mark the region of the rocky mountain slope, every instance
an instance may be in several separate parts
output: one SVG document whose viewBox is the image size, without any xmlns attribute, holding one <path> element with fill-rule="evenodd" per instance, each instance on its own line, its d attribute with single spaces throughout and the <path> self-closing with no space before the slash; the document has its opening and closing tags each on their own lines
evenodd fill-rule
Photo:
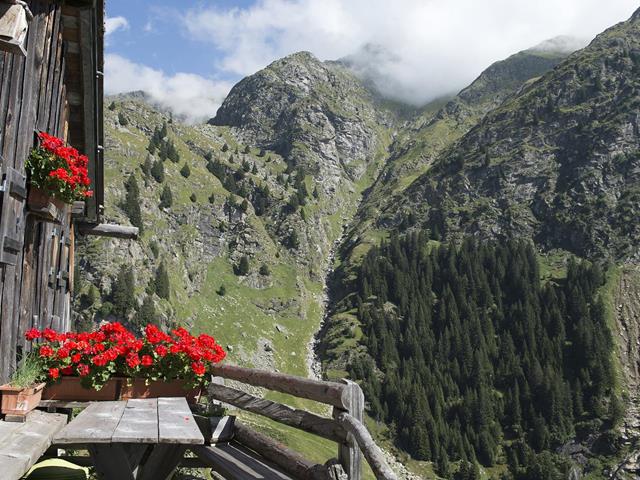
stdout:
<svg viewBox="0 0 640 480">
<path fill-rule="evenodd" d="M 184 125 L 150 104 L 143 93 L 110 98 L 105 112 L 106 146 L 106 221 L 140 223 L 144 230 L 138 242 L 87 238 L 76 255 L 83 275 L 77 276 L 76 297 L 79 324 L 123 317 L 134 325 L 152 317 L 215 335 L 228 349 L 231 362 L 303 375 L 309 374 L 308 346 L 324 318 L 320 350 L 325 376 L 346 376 L 353 359 L 368 354 L 358 308 L 351 304 L 362 258 L 371 248 L 392 235 L 427 229 L 433 245 L 470 236 L 486 239 L 524 238 L 533 240 L 541 252 L 542 280 L 562 283 L 568 255 L 621 263 L 638 261 L 640 174 L 640 10 L 632 19 L 603 33 L 587 48 L 573 54 L 549 47 L 527 50 L 492 65 L 456 96 L 435 101 L 417 112 L 384 99 L 350 69 L 349 61 L 321 62 L 305 51 L 281 59 L 235 85 L 215 117 L 205 125 Z M 627 333 L 620 360 L 628 375 L 633 374 L 635 313 L 633 309 L 611 318 Z M 334 454 L 333 446 L 288 434 L 281 439 L 300 448 L 319 462 Z M 116 285 L 127 275 L 133 278 L 133 299 L 124 300 Z M 325 277 L 333 267 L 328 315 L 325 320 Z M 618 297 L 623 303 L 637 292 L 626 283 Z M 434 476 L 429 463 L 418 465 L 425 478 Z M 393 428 L 375 425 L 392 442 Z M 626 418 L 633 433 L 635 417 Z M 138 203 L 141 220 L 130 203 Z"/>
<path fill-rule="evenodd" d="M 475 235 L 486 237 L 519 237 L 532 238 L 545 249 L 563 249 L 588 258 L 640 259 L 637 242 L 639 227 L 632 219 L 639 206 L 640 166 L 638 109 L 640 104 L 640 23 L 637 16 L 600 34 L 587 48 L 576 53 L 551 72 L 525 86 L 519 93 L 485 116 L 480 123 L 438 157 L 432 168 L 413 183 L 406 193 L 385 216 L 398 226 L 410 212 L 432 231 L 448 237 Z"/>
</svg>

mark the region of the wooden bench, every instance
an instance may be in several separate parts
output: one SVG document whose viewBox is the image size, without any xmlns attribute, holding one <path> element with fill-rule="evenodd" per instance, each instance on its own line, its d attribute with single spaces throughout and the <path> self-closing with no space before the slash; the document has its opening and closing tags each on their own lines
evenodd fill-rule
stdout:
<svg viewBox="0 0 640 480">
<path fill-rule="evenodd" d="M 8 480 L 18 480 L 32 467 L 49 447 L 55 434 L 63 428 L 67 422 L 67 415 L 48 413 L 36 410 L 28 415 L 25 423 L 14 423 L 0 421 L 0 478 Z"/>
<path fill-rule="evenodd" d="M 257 455 L 235 442 L 227 444 L 223 444 L 212 446 L 202 446 L 192 449 L 195 454 L 208 466 L 228 480 L 293 480 L 293 478 L 283 473 L 263 458 Z"/>
</svg>

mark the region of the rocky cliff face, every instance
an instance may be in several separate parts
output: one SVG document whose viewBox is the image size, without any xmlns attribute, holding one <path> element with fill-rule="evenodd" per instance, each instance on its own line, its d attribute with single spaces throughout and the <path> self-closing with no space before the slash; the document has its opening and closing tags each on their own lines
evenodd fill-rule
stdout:
<svg viewBox="0 0 640 480">
<path fill-rule="evenodd" d="M 339 63 L 321 62 L 308 52 L 300 52 L 276 61 L 263 70 L 239 82 L 230 92 L 211 124 L 235 127 L 240 137 L 253 144 L 274 150 L 285 158 L 292 167 L 301 167 L 311 174 L 323 178 L 322 188 L 328 195 L 342 188 L 344 181 L 356 181 L 361 178 L 380 150 L 386 148 L 383 131 L 392 125 L 392 114 L 383 110 L 372 93 L 366 89 L 358 79 Z"/>
<path fill-rule="evenodd" d="M 530 237 L 545 249 L 561 248 L 584 257 L 639 259 L 637 240 L 639 232 L 631 217 L 638 209 L 640 155 L 638 149 L 640 127 L 638 111 L 640 99 L 640 24 L 636 16 L 632 20 L 614 27 L 601 34 L 588 46 L 539 79 L 529 83 L 516 95 L 485 116 L 480 123 L 439 156 L 433 167 L 409 186 L 397 208 L 391 207 L 393 221 L 397 226 L 411 213 L 418 222 L 445 236 L 479 235 L 486 237 Z"/>
</svg>

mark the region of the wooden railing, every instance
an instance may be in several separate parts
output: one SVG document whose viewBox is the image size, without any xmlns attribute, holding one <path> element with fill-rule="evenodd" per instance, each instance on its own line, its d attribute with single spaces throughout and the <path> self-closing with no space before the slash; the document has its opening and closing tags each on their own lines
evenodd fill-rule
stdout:
<svg viewBox="0 0 640 480">
<path fill-rule="evenodd" d="M 208 394 L 211 398 L 249 412 L 269 418 L 275 421 L 336 442 L 338 446 L 338 465 L 316 465 L 306 460 L 299 454 L 267 436 L 256 432 L 239 424 L 236 431 L 238 441 L 269 459 L 295 478 L 314 480 L 340 478 L 336 470 L 341 468 L 350 480 L 362 480 L 363 455 L 378 480 L 397 480 L 396 475 L 387 464 L 381 450 L 374 441 L 363 423 L 364 409 L 364 396 L 359 385 L 351 381 L 332 382 L 315 380 L 274 372 L 225 365 L 214 367 L 213 372 L 215 376 L 319 402 L 333 407 L 333 418 L 325 417 L 251 395 L 240 390 L 214 382 L 209 387 Z"/>
</svg>

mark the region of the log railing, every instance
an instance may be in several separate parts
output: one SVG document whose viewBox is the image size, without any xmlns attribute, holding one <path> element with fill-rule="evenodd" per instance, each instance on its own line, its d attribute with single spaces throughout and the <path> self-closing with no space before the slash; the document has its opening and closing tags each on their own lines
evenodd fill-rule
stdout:
<svg viewBox="0 0 640 480">
<path fill-rule="evenodd" d="M 381 450 L 376 444 L 363 423 L 364 409 L 364 396 L 358 384 L 347 380 L 332 382 L 315 380 L 274 372 L 225 365 L 213 367 L 213 374 L 217 377 L 268 389 L 333 406 L 333 418 L 324 417 L 255 396 L 215 382 L 210 385 L 208 393 L 210 398 L 271 419 L 275 421 L 336 442 L 338 446 L 338 461 L 349 480 L 361 480 L 363 455 L 378 480 L 396 480 L 396 476 L 386 462 Z M 265 436 L 238 424 L 236 435 L 239 441 L 272 461 L 295 478 L 321 479 L 319 478 L 338 478 L 330 472 L 336 471 L 330 466 L 313 465 L 294 451 Z"/>
</svg>

